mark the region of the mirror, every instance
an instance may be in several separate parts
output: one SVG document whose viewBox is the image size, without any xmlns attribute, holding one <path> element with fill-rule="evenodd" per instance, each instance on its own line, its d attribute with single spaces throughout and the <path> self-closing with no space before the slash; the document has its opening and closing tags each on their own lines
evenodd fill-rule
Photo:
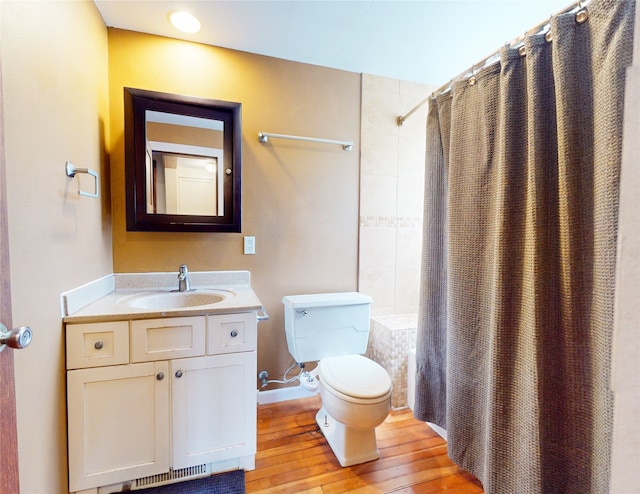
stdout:
<svg viewBox="0 0 640 494">
<path fill-rule="evenodd" d="M 124 88 L 125 116 L 125 154 L 127 231 L 172 231 L 241 232 L 241 104 L 130 88 Z"/>
</svg>

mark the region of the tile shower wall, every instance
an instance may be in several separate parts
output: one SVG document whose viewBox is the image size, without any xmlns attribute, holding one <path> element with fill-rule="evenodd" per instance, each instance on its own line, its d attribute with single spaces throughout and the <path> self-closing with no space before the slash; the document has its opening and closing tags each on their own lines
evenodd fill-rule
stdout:
<svg viewBox="0 0 640 494">
<path fill-rule="evenodd" d="M 408 405 L 407 394 L 407 358 L 410 350 L 415 348 L 417 321 L 417 314 L 409 314 L 405 315 L 397 315 L 375 316 L 371 317 L 371 329 L 368 356 L 386 369 L 393 381 L 392 408 L 401 408 Z"/>
<path fill-rule="evenodd" d="M 359 290 L 373 298 L 372 315 L 416 313 L 418 305 L 422 232 L 424 165 L 427 104 L 423 105 L 399 127 L 397 117 L 405 114 L 423 100 L 434 90 L 434 86 L 363 74 L 362 79 L 360 219 L 359 274 Z"/>
<path fill-rule="evenodd" d="M 421 258 L 424 174 L 427 104 L 422 105 L 400 127 L 397 122 L 398 116 L 404 115 L 421 102 L 436 88 L 432 86 L 363 74 L 362 79 L 361 134 L 360 232 L 359 257 L 359 291 L 373 298 L 370 340 L 367 355 L 386 369 L 393 382 L 392 407 L 399 408 L 407 405 L 407 386 L 406 373 L 408 352 L 415 345 Z"/>
</svg>

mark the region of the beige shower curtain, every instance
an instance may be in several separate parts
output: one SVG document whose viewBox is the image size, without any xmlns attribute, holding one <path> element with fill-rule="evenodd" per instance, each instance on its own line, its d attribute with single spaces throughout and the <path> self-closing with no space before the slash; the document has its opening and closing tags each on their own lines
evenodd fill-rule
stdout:
<svg viewBox="0 0 640 494">
<path fill-rule="evenodd" d="M 455 82 L 451 91 L 432 99 L 428 116 L 423 265 L 417 353 L 416 417 L 447 428 L 450 458 L 480 479 L 487 493 L 523 494 L 536 493 L 607 493 L 608 487 L 613 404 L 610 388 L 614 285 L 625 69 L 631 62 L 635 2 L 630 0 L 593 0 L 588 6 L 588 20 L 578 23 L 574 12 L 557 16 L 551 20 L 551 43 L 542 35 L 526 37 L 524 57 L 517 49 L 502 48 L 500 62 L 482 69 L 474 79 Z"/>
</svg>

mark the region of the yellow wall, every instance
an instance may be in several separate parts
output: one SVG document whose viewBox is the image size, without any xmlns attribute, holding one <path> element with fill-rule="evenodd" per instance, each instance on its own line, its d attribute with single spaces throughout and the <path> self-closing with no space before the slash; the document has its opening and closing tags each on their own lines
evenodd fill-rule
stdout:
<svg viewBox="0 0 640 494">
<path fill-rule="evenodd" d="M 108 120 L 107 30 L 93 2 L 1 2 L 0 6 L 6 152 L 13 326 L 30 325 L 35 333 L 29 348 L 15 352 L 16 391 L 21 493 L 26 494 L 63 493 L 67 488 L 66 447 L 66 410 L 64 348 L 60 303 L 61 292 L 113 272 L 108 168 L 107 164 Z M 100 199 L 80 197 L 77 192 L 77 179 L 69 179 L 63 171 L 67 160 L 78 166 L 96 169 L 103 179 Z M 83 177 L 83 186 L 90 190 L 94 184 Z"/>
<path fill-rule="evenodd" d="M 359 178 L 360 75 L 352 73 L 116 29 L 109 29 L 109 79 L 112 149 L 111 172 L 113 224 L 113 259 L 115 272 L 177 271 L 179 266 L 186 263 L 191 271 L 247 269 L 251 271 L 253 287 L 272 317 L 269 321 L 260 324 L 258 366 L 278 379 L 291 362 L 285 341 L 281 299 L 286 294 L 357 290 Z M 243 193 L 242 234 L 206 233 L 127 232 L 125 222 L 123 87 L 131 87 L 242 103 Z M 346 153 L 342 147 L 274 139 L 266 146 L 257 141 L 259 131 L 355 141 L 354 149 Z M 243 234 L 256 236 L 256 255 L 243 255 Z"/>
</svg>

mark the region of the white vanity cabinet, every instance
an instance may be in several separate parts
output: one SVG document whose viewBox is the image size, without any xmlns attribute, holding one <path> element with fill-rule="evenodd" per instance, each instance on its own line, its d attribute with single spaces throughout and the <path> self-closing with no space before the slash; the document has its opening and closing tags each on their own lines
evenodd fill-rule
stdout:
<svg viewBox="0 0 640 494">
<path fill-rule="evenodd" d="M 256 441 L 256 391 L 255 387 L 257 328 L 255 311 L 238 313 L 76 324 L 66 324 L 69 463 L 69 492 L 96 493 L 98 487 L 129 482 L 148 481 L 149 476 L 167 476 L 167 480 L 192 476 L 193 472 L 206 474 L 236 468 L 253 469 L 255 465 Z"/>
</svg>

